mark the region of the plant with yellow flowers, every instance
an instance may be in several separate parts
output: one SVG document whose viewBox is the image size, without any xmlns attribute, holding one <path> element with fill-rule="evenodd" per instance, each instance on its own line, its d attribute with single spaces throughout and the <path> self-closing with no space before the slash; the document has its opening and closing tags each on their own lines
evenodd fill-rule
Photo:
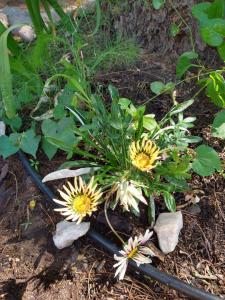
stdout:
<svg viewBox="0 0 225 300">
<path fill-rule="evenodd" d="M 59 191 L 62 200 L 54 200 L 64 207 L 56 209 L 69 220 L 79 222 L 96 211 L 100 203 L 106 200 L 112 209 L 119 207 L 124 211 L 129 211 L 139 216 L 140 212 L 139 208 L 140 204 L 147 208 L 150 225 L 154 221 L 155 199 L 164 200 L 160 205 L 165 207 L 170 211 L 176 211 L 176 202 L 174 196 L 174 192 L 182 192 L 190 188 L 187 181 L 190 177 L 193 161 L 197 159 L 195 152 L 189 149 L 188 144 L 199 142 L 201 138 L 190 135 L 189 128 L 193 127 L 194 117 L 184 117 L 183 113 L 194 101 L 189 100 L 180 104 L 175 104 L 172 108 L 158 123 L 153 114 L 146 114 L 144 106 L 135 107 L 129 99 L 119 97 L 118 92 L 113 86 L 109 86 L 109 91 L 112 100 L 111 107 L 106 109 L 104 101 L 98 96 L 92 94 L 92 108 L 89 112 L 76 108 L 69 108 L 70 118 L 74 118 L 75 124 L 74 131 L 79 141 L 74 149 L 74 153 L 81 156 L 86 160 L 67 161 L 60 168 L 80 167 L 81 173 L 88 167 L 88 173 L 81 179 L 75 178 L 73 186 L 69 181 L 67 186 L 63 186 L 64 191 Z"/>
</svg>

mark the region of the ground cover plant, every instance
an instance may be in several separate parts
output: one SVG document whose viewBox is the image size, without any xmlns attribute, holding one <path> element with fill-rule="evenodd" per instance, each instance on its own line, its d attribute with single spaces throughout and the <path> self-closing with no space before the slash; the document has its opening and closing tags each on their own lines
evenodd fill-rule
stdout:
<svg viewBox="0 0 225 300">
<path fill-rule="evenodd" d="M 51 22 L 49 27 L 52 32 L 44 32 L 36 25 L 37 40 L 21 53 L 16 50 L 8 55 L 10 29 L 2 34 L 0 43 L 4 58 L 1 62 L 1 66 L 7 76 L 1 81 L 2 95 L 2 104 L 1 117 L 8 126 L 8 134 L 0 137 L 0 153 L 5 159 L 20 149 L 30 155 L 33 166 L 39 170 L 38 156 L 43 152 L 50 161 L 59 153 L 66 153 L 66 158 L 59 168 L 61 175 L 66 169 L 76 168 L 77 175 L 73 181 L 67 181 L 59 191 L 59 197 L 53 200 L 62 207 L 54 209 L 59 212 L 69 221 L 80 223 L 86 220 L 92 221 L 96 211 L 104 211 L 110 229 L 121 242 L 120 256 L 115 256 L 116 277 L 124 278 L 129 259 L 133 259 L 138 265 L 152 262 L 151 257 L 157 254 L 148 245 L 158 212 L 177 211 L 176 203 L 178 194 L 191 192 L 189 182 L 195 174 L 202 176 L 210 176 L 217 172 L 223 175 L 223 165 L 216 150 L 209 146 L 199 137 L 191 134 L 196 117 L 186 113 L 200 93 L 205 90 L 207 96 L 220 108 L 224 108 L 225 94 L 224 67 L 212 70 L 205 67 L 194 49 L 181 55 L 178 60 L 176 68 L 177 82 L 163 82 L 159 81 L 151 82 L 149 89 L 154 93 L 153 99 L 165 94 L 171 96 L 171 108 L 160 118 L 147 111 L 146 105 L 136 103 L 132 99 L 124 98 L 111 83 L 107 90 L 101 86 L 96 87 L 91 83 L 97 70 L 108 70 L 113 64 L 132 63 L 137 57 L 139 49 L 133 39 L 114 38 L 112 42 L 107 40 L 108 32 L 102 31 L 100 23 L 100 7 L 97 1 L 97 22 L 91 12 L 81 9 L 75 20 L 69 19 L 75 32 L 68 31 L 66 39 L 59 33 L 61 29 Z M 224 5 L 223 1 L 215 1 L 211 3 L 203 3 L 194 6 L 192 10 L 200 25 L 201 38 L 211 46 L 217 47 L 219 56 L 224 60 Z M 110 210 L 118 211 L 119 215 L 133 214 L 137 220 L 143 217 L 144 210 L 146 232 L 129 238 L 126 243 L 123 233 L 118 233 L 107 216 Z M 191 77 L 196 79 L 197 91 L 192 98 L 177 100 L 176 88 Z M 212 136 L 223 139 L 225 119 L 224 111 L 218 112 L 212 125 Z M 211 41 L 210 24 L 216 20 L 215 34 L 217 41 Z M 171 30 L 173 36 L 184 24 L 181 18 L 178 28 L 174 23 Z M 152 5 L 156 9 L 162 9 L 163 1 L 153 1 Z M 86 26 L 88 33 L 82 34 L 79 23 Z M 106 38 L 106 43 L 98 48 L 98 42 Z M 184 77 L 191 69 L 196 74 Z M 95 23 L 94 30 L 89 31 L 91 22 Z M 54 51 L 45 54 L 46 46 Z M 62 23 L 69 16 L 63 14 Z M 29 60 L 34 60 L 34 65 L 30 65 Z M 42 60 L 42 55 L 46 55 L 46 61 Z M 23 78 L 24 82 L 17 82 L 19 78 Z M 12 41 L 14 48 L 19 46 Z M 146 104 L 153 98 L 145 100 Z M 84 21 L 90 17 L 90 21 Z"/>
</svg>

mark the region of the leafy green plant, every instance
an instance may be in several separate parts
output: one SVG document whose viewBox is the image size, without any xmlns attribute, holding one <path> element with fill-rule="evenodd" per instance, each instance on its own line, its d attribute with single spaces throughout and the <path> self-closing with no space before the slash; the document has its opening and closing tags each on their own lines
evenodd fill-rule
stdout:
<svg viewBox="0 0 225 300">
<path fill-rule="evenodd" d="M 200 34 L 204 42 L 211 46 L 216 47 L 220 56 L 222 60 L 225 60 L 225 53 L 224 49 L 225 45 L 224 39 L 225 35 L 225 22 L 224 18 L 225 14 L 225 4 L 223 0 L 215 0 L 212 2 L 204 2 L 194 5 L 192 9 L 192 13 L 195 18 L 199 21 L 200 29 Z"/>
</svg>

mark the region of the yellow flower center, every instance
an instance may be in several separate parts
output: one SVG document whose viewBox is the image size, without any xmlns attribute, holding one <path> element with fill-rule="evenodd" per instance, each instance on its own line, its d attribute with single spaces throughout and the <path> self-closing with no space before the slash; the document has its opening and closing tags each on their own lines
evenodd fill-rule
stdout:
<svg viewBox="0 0 225 300">
<path fill-rule="evenodd" d="M 146 154 L 142 152 L 138 154 L 137 155 L 135 158 L 135 162 L 138 167 L 142 169 L 148 167 L 150 163 L 150 157 Z"/>
<path fill-rule="evenodd" d="M 73 210 L 79 213 L 85 213 L 89 211 L 90 211 L 91 207 L 91 198 L 86 195 L 78 195 L 78 197 L 77 195 L 73 201 Z"/>
<path fill-rule="evenodd" d="M 138 250 L 138 247 L 135 247 L 128 255 L 129 260 L 130 259 L 134 257 Z"/>
</svg>

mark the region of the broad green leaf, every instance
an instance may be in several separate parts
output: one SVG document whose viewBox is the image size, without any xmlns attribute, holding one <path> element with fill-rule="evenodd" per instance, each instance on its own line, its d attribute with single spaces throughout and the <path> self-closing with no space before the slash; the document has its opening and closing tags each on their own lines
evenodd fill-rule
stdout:
<svg viewBox="0 0 225 300">
<path fill-rule="evenodd" d="M 130 104 L 132 103 L 131 100 L 130 100 L 126 98 L 120 98 L 118 102 L 118 104 L 119 104 L 121 109 L 124 110 L 128 110 Z"/>
<path fill-rule="evenodd" d="M 225 10 L 225 1 L 223 0 L 213 0 L 215 1 L 211 3 L 210 7 L 207 11 L 208 15 L 208 18 L 212 19 L 215 18 L 224 18 Z"/>
<path fill-rule="evenodd" d="M 74 130 L 75 129 L 74 124 L 72 118 L 65 117 L 58 122 L 48 119 L 43 121 L 42 124 L 41 128 L 46 140 L 54 146 L 63 150 L 67 152 L 73 152 L 75 145 L 78 143 L 79 139 L 75 137 Z"/>
<path fill-rule="evenodd" d="M 151 115 L 144 115 L 143 118 L 143 127 L 147 130 L 151 132 L 157 127 L 157 123 L 155 119 L 155 115 L 149 114 Z"/>
<path fill-rule="evenodd" d="M 169 211 L 174 212 L 176 211 L 176 202 L 174 196 L 170 193 L 166 191 L 164 191 L 163 194 L 164 200 L 167 207 Z"/>
<path fill-rule="evenodd" d="M 178 34 L 179 34 L 180 30 L 180 28 L 176 23 L 172 23 L 170 27 L 170 34 L 173 38 L 174 37 Z"/>
<path fill-rule="evenodd" d="M 190 67 L 192 67 L 192 65 L 191 61 L 194 59 L 198 58 L 198 54 L 196 52 L 190 51 L 191 52 L 186 52 L 181 55 L 178 60 L 176 66 L 176 74 L 179 79 L 181 78 Z"/>
<path fill-rule="evenodd" d="M 41 138 L 40 136 L 36 136 L 34 129 L 30 129 L 22 133 L 12 133 L 9 138 L 10 142 L 16 147 L 20 148 L 20 149 L 36 158 L 36 154 L 39 144 Z"/>
<path fill-rule="evenodd" d="M 154 9 L 158 10 L 159 9 L 164 5 L 165 1 L 166 0 L 152 0 L 152 2 Z"/>
<path fill-rule="evenodd" d="M 222 111 L 218 113 L 217 113 L 212 125 L 212 135 L 215 137 L 222 138 L 220 139 L 225 139 L 225 110 Z"/>
<path fill-rule="evenodd" d="M 215 72 L 210 75 L 208 80 L 207 81 L 206 94 L 217 107 L 224 108 L 225 106 L 225 81 L 222 75 L 221 75 L 217 72 Z"/>
<path fill-rule="evenodd" d="M 207 12 L 210 7 L 211 7 L 211 3 L 209 2 L 201 2 L 203 3 L 196 4 L 192 6 L 192 12 L 193 16 L 201 22 L 207 19 L 208 17 Z"/>
<path fill-rule="evenodd" d="M 212 175 L 215 171 L 220 171 L 221 169 L 221 162 L 218 153 L 212 148 L 208 146 L 204 145 L 200 145 L 196 150 L 196 157 L 192 163 L 192 167 L 194 171 L 195 172 L 201 176 L 208 176 Z"/>
<path fill-rule="evenodd" d="M 164 89 L 165 88 L 165 84 L 163 84 L 163 83 L 159 81 L 154 81 L 156 82 L 152 82 L 150 86 L 152 92 L 156 94 L 157 95 L 161 93 Z"/>
<path fill-rule="evenodd" d="M 220 56 L 223 61 L 225 61 L 225 40 L 217 49 Z"/>
<path fill-rule="evenodd" d="M 49 142 L 48 141 L 45 137 L 42 137 L 42 148 L 44 152 L 47 156 L 49 159 L 50 161 L 53 158 L 57 151 L 57 147 L 53 145 Z"/>
<path fill-rule="evenodd" d="M 4 135 L 2 136 L 0 136 L 0 156 L 3 156 L 3 159 L 5 159 L 10 156 L 16 153 L 19 149 L 19 148 L 15 146 L 10 142 L 9 137 L 8 137 Z"/>
<path fill-rule="evenodd" d="M 225 20 L 221 19 L 210 19 L 205 22 L 204 23 L 200 29 L 200 33 L 202 38 L 204 42 L 211 46 L 215 46 L 215 47 L 219 46 L 224 42 L 225 32 Z"/>
<path fill-rule="evenodd" d="M 40 136 L 36 136 L 35 132 L 33 129 L 29 129 L 29 130 L 23 133 L 22 133 L 20 146 L 21 150 L 22 150 L 26 153 L 30 154 L 34 157 L 36 158 L 36 154 L 39 144 L 41 138 Z"/>
</svg>

